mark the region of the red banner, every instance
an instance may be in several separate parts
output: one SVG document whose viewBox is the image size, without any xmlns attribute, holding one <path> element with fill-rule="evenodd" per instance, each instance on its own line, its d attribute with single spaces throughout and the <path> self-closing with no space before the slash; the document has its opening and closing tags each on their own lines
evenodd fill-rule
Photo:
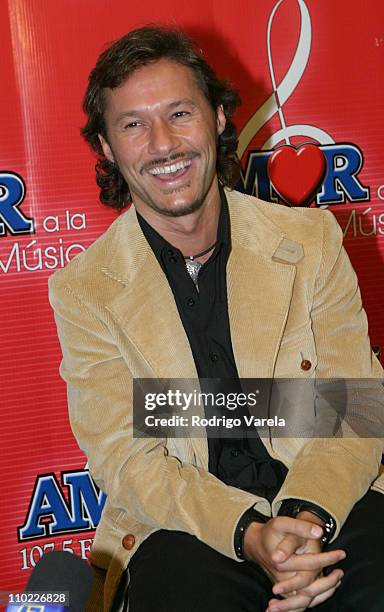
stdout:
<svg viewBox="0 0 384 612">
<path fill-rule="evenodd" d="M 243 166 L 242 190 L 276 202 L 279 197 L 268 180 L 267 165 L 273 149 L 282 144 L 316 143 L 325 156 L 328 169 L 313 205 L 331 207 L 344 231 L 346 246 L 359 277 L 373 345 L 384 346 L 384 325 L 382 289 L 384 282 L 384 168 L 382 106 L 382 79 L 384 59 L 384 9 L 381 1 L 333 0 L 241 0 L 194 0 L 193 9 L 167 0 L 160 3 L 148 2 L 135 9 L 127 1 L 45 0 L 4 0 L 0 3 L 2 88 L 0 126 L 1 157 L 0 174 L 1 386 L 2 390 L 1 525 L 1 590 L 20 590 L 44 550 L 69 549 L 86 558 L 104 501 L 104 495 L 95 488 L 85 468 L 85 460 L 71 433 L 67 415 L 65 386 L 59 376 L 60 351 L 47 295 L 47 278 L 95 240 L 115 216 L 99 204 L 93 168 L 95 162 L 78 133 L 84 121 L 80 105 L 90 70 L 105 45 L 135 27 L 156 21 L 183 27 L 200 43 L 213 67 L 237 86 L 244 101 L 236 119 L 240 135 L 239 151 Z"/>
</svg>

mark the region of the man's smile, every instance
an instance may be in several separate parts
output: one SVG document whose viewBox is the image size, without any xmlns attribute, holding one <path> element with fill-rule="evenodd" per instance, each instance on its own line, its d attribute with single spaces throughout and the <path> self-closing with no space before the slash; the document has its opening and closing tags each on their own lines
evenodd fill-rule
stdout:
<svg viewBox="0 0 384 612">
<path fill-rule="evenodd" d="M 150 169 L 148 171 L 152 176 L 156 176 L 158 179 L 167 181 L 175 179 L 185 175 L 192 163 L 192 160 L 183 160 L 178 162 L 167 165 L 157 166 Z"/>
<path fill-rule="evenodd" d="M 177 157 L 176 159 L 164 160 L 160 160 L 153 162 L 142 169 L 141 174 L 146 172 L 156 179 L 164 183 L 172 183 L 177 180 L 186 176 L 193 163 L 194 158 L 200 157 L 198 153 L 190 153 Z"/>
</svg>

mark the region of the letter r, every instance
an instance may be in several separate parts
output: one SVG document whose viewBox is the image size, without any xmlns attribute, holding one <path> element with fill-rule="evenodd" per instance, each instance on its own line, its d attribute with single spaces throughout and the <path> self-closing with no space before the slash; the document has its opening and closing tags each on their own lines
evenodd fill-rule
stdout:
<svg viewBox="0 0 384 612">
<path fill-rule="evenodd" d="M 28 218 L 19 210 L 19 206 L 22 202 L 25 196 L 25 186 L 21 177 L 15 173 L 11 172 L 0 172 L 0 236 L 5 236 L 7 229 L 12 235 L 27 234 L 34 233 L 34 220 Z"/>
</svg>

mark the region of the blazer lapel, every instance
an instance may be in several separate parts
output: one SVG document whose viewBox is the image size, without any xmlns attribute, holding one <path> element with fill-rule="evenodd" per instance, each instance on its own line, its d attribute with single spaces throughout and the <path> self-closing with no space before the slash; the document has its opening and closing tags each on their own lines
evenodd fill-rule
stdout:
<svg viewBox="0 0 384 612">
<path fill-rule="evenodd" d="M 296 269 L 293 264 L 300 258 L 300 245 L 286 240 L 283 232 L 277 227 L 255 206 L 247 203 L 244 198 L 235 192 L 229 192 L 227 196 L 230 204 L 232 248 L 227 270 L 228 305 L 233 349 L 240 378 L 269 378 L 273 376 L 275 362 L 289 311 Z M 283 246 L 287 241 L 292 247 L 285 257 Z M 292 256 L 292 251 L 299 256 Z"/>
<path fill-rule="evenodd" d="M 126 215 L 126 222 L 122 224 L 124 228 L 124 239 L 120 236 L 120 245 L 111 265 L 103 272 L 119 283 L 119 289 L 113 300 L 108 305 L 108 309 L 120 325 L 123 332 L 136 349 L 133 354 L 141 356 L 134 375 L 143 377 L 163 379 L 186 379 L 176 386 L 184 391 L 199 390 L 198 377 L 188 339 L 184 330 L 171 289 L 165 276 L 156 258 L 143 235 L 135 214 L 132 208 Z M 177 446 L 185 446 L 184 456 L 203 467 L 208 468 L 208 445 L 205 437 L 189 437 L 189 431 L 185 430 L 186 439 L 177 439 Z M 147 375 L 143 375 L 142 359 L 148 364 Z M 200 414 L 204 416 L 204 407 L 199 406 Z"/>
<path fill-rule="evenodd" d="M 196 378 L 197 374 L 188 340 L 181 322 L 171 289 L 163 272 L 156 258 L 142 233 L 134 211 L 129 210 L 125 226 L 127 231 L 122 250 L 130 252 L 128 257 L 114 258 L 114 268 L 118 260 L 119 271 L 104 270 L 105 272 L 119 281 L 120 288 L 113 300 L 108 305 L 108 309 L 119 322 L 123 331 L 153 371 L 153 375 L 159 378 Z"/>
</svg>

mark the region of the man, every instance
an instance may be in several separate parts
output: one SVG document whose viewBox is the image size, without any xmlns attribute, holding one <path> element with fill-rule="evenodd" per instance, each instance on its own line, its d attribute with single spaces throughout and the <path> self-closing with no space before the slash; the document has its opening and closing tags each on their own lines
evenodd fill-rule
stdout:
<svg viewBox="0 0 384 612">
<path fill-rule="evenodd" d="M 148 26 L 126 35 L 101 55 L 90 77 L 84 105 L 88 120 L 82 132 L 98 155 L 97 178 L 103 202 L 120 210 L 133 203 L 87 251 L 50 279 L 50 292 L 63 353 L 61 374 L 67 382 L 71 424 L 96 482 L 108 497 L 92 550 L 92 564 L 105 571 L 104 610 L 174 611 L 301 610 L 318 605 L 318 610 L 381 610 L 384 602 L 378 586 L 382 571 L 380 545 L 384 539 L 379 517 L 383 510 L 383 480 L 377 479 L 382 453 L 382 440 L 373 438 L 289 438 L 275 437 L 215 438 L 135 438 L 133 434 L 133 379 L 169 379 L 230 380 L 241 390 L 240 378 L 288 378 L 305 380 L 335 378 L 381 378 L 382 372 L 369 347 L 366 322 L 354 274 L 343 248 L 340 229 L 329 211 L 288 209 L 231 191 L 238 174 L 237 139 L 232 119 L 238 100 L 233 90 L 216 76 L 192 43 L 181 32 Z M 314 400 L 305 405 L 302 417 L 314 417 Z"/>
</svg>

